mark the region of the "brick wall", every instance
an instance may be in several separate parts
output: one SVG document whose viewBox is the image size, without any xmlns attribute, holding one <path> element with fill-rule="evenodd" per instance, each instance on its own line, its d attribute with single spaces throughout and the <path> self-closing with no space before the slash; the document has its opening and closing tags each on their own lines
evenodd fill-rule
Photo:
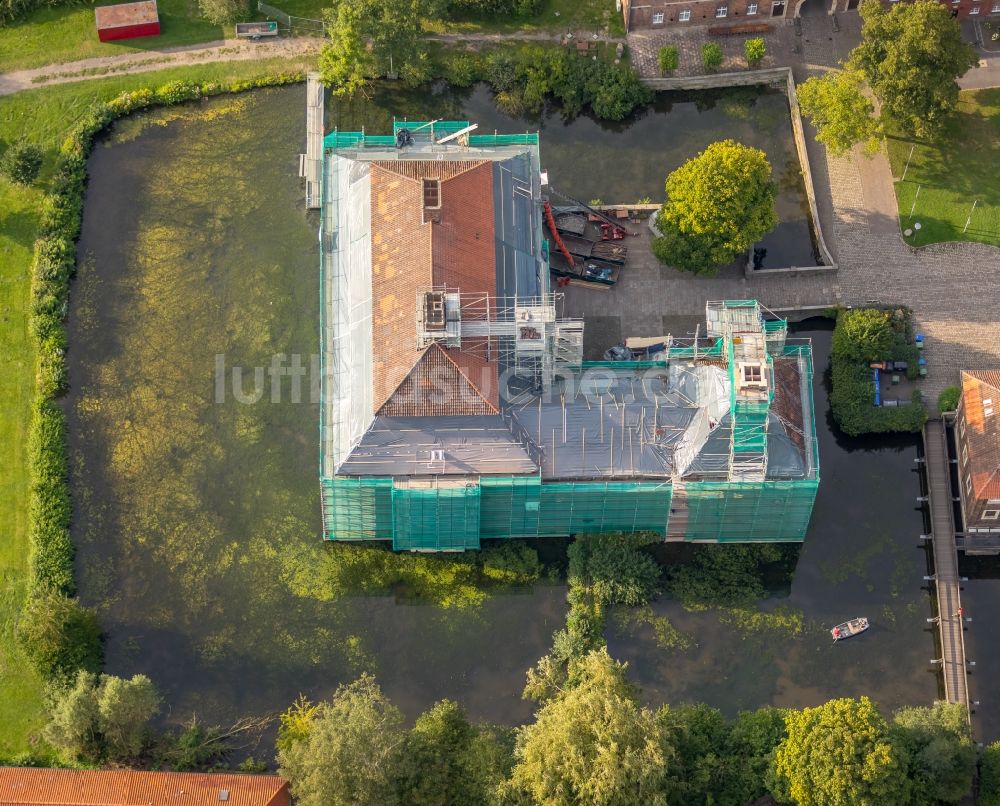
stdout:
<svg viewBox="0 0 1000 806">
<path fill-rule="evenodd" d="M 694 0 L 690 2 L 663 2 L 640 0 L 630 0 L 622 5 L 628 31 L 655 29 L 671 26 L 700 25 L 721 25 L 742 22 L 765 22 L 776 18 L 780 19 L 792 15 L 795 3 L 778 0 L 759 0 L 755 3 L 750 0 Z M 726 17 L 717 17 L 717 11 L 722 8 L 726 9 Z M 684 20 L 685 12 L 689 13 L 689 19 Z"/>
</svg>

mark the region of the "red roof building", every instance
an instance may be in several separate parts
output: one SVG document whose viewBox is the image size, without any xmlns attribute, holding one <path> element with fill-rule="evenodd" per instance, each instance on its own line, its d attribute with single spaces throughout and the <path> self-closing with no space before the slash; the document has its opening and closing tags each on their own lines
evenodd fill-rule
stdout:
<svg viewBox="0 0 1000 806">
<path fill-rule="evenodd" d="M 10 806 L 290 806 L 289 784 L 285 779 L 270 775 L 153 772 L 128 770 L 90 770 L 0 767 L 0 804 Z"/>
<path fill-rule="evenodd" d="M 972 533 L 1000 533 L 1000 371 L 962 370 L 961 375 L 961 396 L 955 419 L 956 439 L 959 458 L 959 477 L 962 508 L 966 531 Z"/>
<path fill-rule="evenodd" d="M 95 10 L 96 23 L 99 39 L 103 42 L 160 35 L 160 27 L 156 0 L 142 0 L 137 2 L 98 7 Z"/>
</svg>

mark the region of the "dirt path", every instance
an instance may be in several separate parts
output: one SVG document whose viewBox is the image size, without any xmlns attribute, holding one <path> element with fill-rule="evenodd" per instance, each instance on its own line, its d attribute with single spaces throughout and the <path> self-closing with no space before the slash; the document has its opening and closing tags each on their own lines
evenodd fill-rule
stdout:
<svg viewBox="0 0 1000 806">
<path fill-rule="evenodd" d="M 53 84 L 73 82 L 109 76 L 132 74 L 160 70 L 170 67 L 226 61 L 255 60 L 279 57 L 294 57 L 318 52 L 323 40 L 316 38 L 283 38 L 272 41 L 253 43 L 242 40 L 227 40 L 198 45 L 155 50 L 55 64 L 33 69 L 15 71 L 0 75 L 0 96 L 10 95 L 20 91 Z"/>
</svg>

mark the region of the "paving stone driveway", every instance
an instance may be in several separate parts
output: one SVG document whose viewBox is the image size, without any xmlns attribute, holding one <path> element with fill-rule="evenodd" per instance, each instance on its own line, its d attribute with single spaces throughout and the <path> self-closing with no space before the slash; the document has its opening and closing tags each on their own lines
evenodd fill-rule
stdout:
<svg viewBox="0 0 1000 806">
<path fill-rule="evenodd" d="M 838 273 L 805 278 L 745 280 L 740 272 L 726 269 L 716 278 L 693 277 L 656 264 L 651 256 L 624 273 L 620 284 L 607 293 L 572 287 L 566 289 L 565 314 L 621 320 L 621 335 L 661 335 L 673 323 L 682 328 L 700 320 L 707 299 L 756 297 L 769 308 L 779 309 L 836 304 L 857 305 L 872 302 L 908 305 L 913 309 L 918 329 L 927 336 L 928 379 L 923 386 L 934 402 L 942 388 L 957 382 L 959 368 L 1000 368 L 1000 249 L 985 244 L 959 243 L 938 244 L 915 251 L 900 238 L 891 173 L 884 153 L 870 159 L 858 153 L 845 158 L 830 158 L 805 127 L 821 222 L 827 242 L 840 266 Z M 816 66 L 832 66 L 849 51 L 858 35 L 846 26 L 857 15 L 841 15 L 841 32 L 835 32 L 828 16 L 804 17 L 801 38 L 792 26 L 783 26 L 768 38 L 774 64 L 791 64 L 799 82 L 817 70 Z M 673 32 L 656 32 L 643 45 L 635 34 L 630 39 L 633 60 L 642 64 L 643 52 L 653 52 Z M 731 54 L 741 54 L 742 43 L 726 43 Z M 794 53 L 795 42 L 802 40 L 802 54 Z M 588 344 L 592 355 L 599 345 Z"/>
</svg>

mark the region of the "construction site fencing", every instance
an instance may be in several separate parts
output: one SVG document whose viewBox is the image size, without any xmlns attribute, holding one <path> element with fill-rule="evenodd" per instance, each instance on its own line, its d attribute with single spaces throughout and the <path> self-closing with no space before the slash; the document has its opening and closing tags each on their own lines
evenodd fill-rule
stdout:
<svg viewBox="0 0 1000 806">
<path fill-rule="evenodd" d="M 672 494 L 670 483 L 646 482 L 567 482 L 542 484 L 538 476 L 516 477 L 483 477 L 455 483 L 414 486 L 388 478 L 335 478 L 322 481 L 325 538 L 336 540 L 391 540 L 396 550 L 457 551 L 479 547 L 480 538 L 523 538 L 613 531 L 666 533 Z"/>
<path fill-rule="evenodd" d="M 258 0 L 257 7 L 258 11 L 270 19 L 274 19 L 287 33 L 302 36 L 325 36 L 325 22 L 317 19 L 299 17 L 288 14 L 282 10 L 262 2 Z"/>
</svg>

